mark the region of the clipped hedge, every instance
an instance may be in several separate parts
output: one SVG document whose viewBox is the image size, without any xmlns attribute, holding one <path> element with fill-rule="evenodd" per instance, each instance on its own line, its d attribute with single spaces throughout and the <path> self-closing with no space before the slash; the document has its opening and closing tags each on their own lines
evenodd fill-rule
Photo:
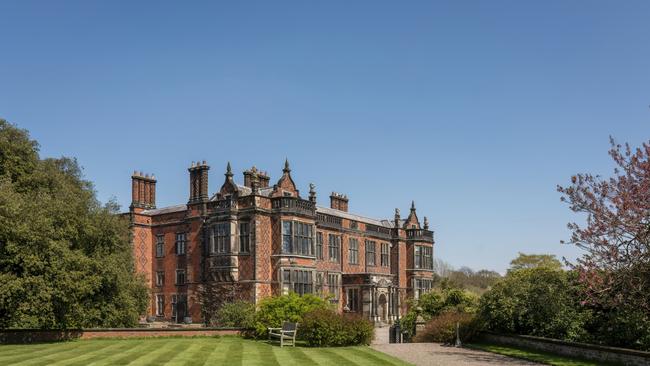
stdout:
<svg viewBox="0 0 650 366">
<path fill-rule="evenodd" d="M 344 316 L 329 309 L 316 309 L 305 314 L 299 329 L 300 338 L 306 341 L 309 346 L 321 347 L 336 346 L 369 345 L 373 338 L 374 332 L 374 328 L 372 323 L 359 317 Z"/>
</svg>

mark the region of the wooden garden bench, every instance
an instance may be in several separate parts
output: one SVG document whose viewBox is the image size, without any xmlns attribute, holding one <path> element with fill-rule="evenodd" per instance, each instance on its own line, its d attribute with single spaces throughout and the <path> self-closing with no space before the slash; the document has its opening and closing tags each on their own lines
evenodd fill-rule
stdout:
<svg viewBox="0 0 650 366">
<path fill-rule="evenodd" d="M 288 345 L 295 346 L 296 335 L 297 331 L 298 323 L 288 322 L 284 322 L 281 328 L 268 328 L 269 332 L 269 341 L 271 341 L 279 339 L 280 345 L 282 348 L 285 344 Z"/>
</svg>

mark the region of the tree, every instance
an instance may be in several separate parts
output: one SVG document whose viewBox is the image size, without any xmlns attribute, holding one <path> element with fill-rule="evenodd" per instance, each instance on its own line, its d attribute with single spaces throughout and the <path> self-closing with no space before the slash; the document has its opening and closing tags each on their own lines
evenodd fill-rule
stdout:
<svg viewBox="0 0 650 366">
<path fill-rule="evenodd" d="M 433 264 L 434 272 L 440 277 L 448 277 L 453 270 L 453 268 L 450 264 L 439 258 L 434 258 Z"/>
<path fill-rule="evenodd" d="M 118 327 L 134 326 L 147 306 L 148 296 L 144 281 L 135 274 L 131 250 L 129 222 L 118 214 L 118 207 L 113 201 L 103 206 L 97 200 L 91 183 L 83 179 L 81 170 L 76 161 L 68 158 L 40 159 L 38 155 L 38 144 L 29 138 L 28 133 L 0 119 L 0 327 L 35 328 Z"/>
<path fill-rule="evenodd" d="M 479 308 L 479 316 L 485 323 L 488 330 L 507 333 L 530 335 L 570 340 L 581 340 L 585 338 L 585 325 L 590 317 L 590 312 L 581 306 L 576 297 L 578 289 L 571 280 L 569 272 L 543 267 L 525 268 L 509 272 L 506 276 L 481 297 Z"/>
<path fill-rule="evenodd" d="M 558 270 L 562 269 L 562 263 L 557 259 L 555 255 L 545 254 L 526 254 L 520 252 L 517 258 L 513 259 L 510 263 L 510 267 L 509 271 L 521 269 L 539 268 L 542 267 L 551 269 Z"/>
<path fill-rule="evenodd" d="M 578 174 L 572 177 L 570 186 L 557 188 L 562 195 L 562 201 L 567 202 L 572 211 L 586 215 L 586 222 L 582 225 L 570 222 L 568 226 L 572 233 L 569 243 L 582 248 L 585 253 L 573 266 L 579 273 L 581 282 L 585 285 L 584 298 L 586 302 L 608 308 L 627 307 L 644 311 L 647 320 L 650 310 L 650 143 L 643 143 L 641 147 L 632 150 L 629 144 L 622 146 L 610 138 L 611 147 L 609 153 L 616 166 L 612 177 L 606 178 L 590 174 Z"/>
</svg>

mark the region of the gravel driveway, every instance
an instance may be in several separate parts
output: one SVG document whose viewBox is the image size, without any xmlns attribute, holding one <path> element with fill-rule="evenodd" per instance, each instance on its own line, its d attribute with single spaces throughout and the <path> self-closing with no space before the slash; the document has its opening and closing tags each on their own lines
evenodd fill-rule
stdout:
<svg viewBox="0 0 650 366">
<path fill-rule="evenodd" d="M 410 363 L 420 366 L 471 366 L 488 365 L 524 366 L 534 365 L 539 366 L 539 363 L 530 362 L 492 353 L 471 349 L 450 347 L 435 343 L 416 343 L 388 344 L 388 327 L 376 328 L 375 333 L 375 339 L 371 347 L 376 350 L 393 356 Z"/>
<path fill-rule="evenodd" d="M 444 346 L 434 343 L 408 343 L 406 344 L 373 344 L 371 347 L 376 350 L 393 356 L 419 366 L 457 366 L 502 365 L 534 365 L 539 366 L 539 363 L 535 363 L 477 350 Z"/>
</svg>

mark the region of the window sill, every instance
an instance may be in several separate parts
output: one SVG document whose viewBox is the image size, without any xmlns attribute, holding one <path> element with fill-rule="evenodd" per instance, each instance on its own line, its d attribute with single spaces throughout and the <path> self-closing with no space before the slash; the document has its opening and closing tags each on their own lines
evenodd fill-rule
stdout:
<svg viewBox="0 0 650 366">
<path fill-rule="evenodd" d="M 298 254 L 291 254 L 283 253 L 281 254 L 273 254 L 272 257 L 290 257 L 299 258 L 312 259 L 316 259 L 316 257 L 314 256 Z"/>
</svg>

